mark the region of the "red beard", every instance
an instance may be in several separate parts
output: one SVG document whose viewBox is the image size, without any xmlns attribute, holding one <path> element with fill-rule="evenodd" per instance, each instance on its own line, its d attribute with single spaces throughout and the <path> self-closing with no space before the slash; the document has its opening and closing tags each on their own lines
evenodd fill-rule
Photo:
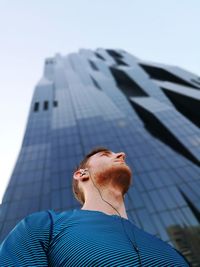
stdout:
<svg viewBox="0 0 200 267">
<path fill-rule="evenodd" d="M 96 180 L 95 178 L 97 185 L 99 185 L 101 187 L 111 186 L 112 187 L 120 190 L 123 196 L 126 192 L 127 192 L 131 184 L 131 178 L 132 174 L 131 170 L 127 165 L 123 164 L 118 164 L 120 165 L 116 165 L 108 169 L 105 169 L 101 170 L 101 172 L 95 174 Z"/>
</svg>

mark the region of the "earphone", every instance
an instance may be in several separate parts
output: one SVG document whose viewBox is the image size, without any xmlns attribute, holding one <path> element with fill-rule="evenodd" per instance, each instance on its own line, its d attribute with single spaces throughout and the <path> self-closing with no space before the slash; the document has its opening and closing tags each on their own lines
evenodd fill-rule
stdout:
<svg viewBox="0 0 200 267">
<path fill-rule="evenodd" d="M 122 225 L 125 233 L 135 250 L 138 256 L 139 261 L 139 265 L 142 266 L 142 264 L 140 252 L 137 244 L 136 241 L 134 230 L 133 229 L 134 242 L 131 240 L 125 229 L 124 222 L 122 219 L 122 217 L 116 208 L 111 204 L 107 201 L 103 199 L 102 195 L 101 194 L 100 190 L 96 185 L 93 180 L 90 174 L 88 169 L 83 169 L 85 170 L 81 170 L 81 176 L 82 176 L 88 172 L 88 174 L 89 178 L 85 178 L 81 180 L 83 181 L 87 181 L 90 178 L 95 188 L 97 189 L 102 200 L 113 208 L 118 214 L 121 220 Z"/>
<path fill-rule="evenodd" d="M 81 176 L 85 175 L 87 170 L 85 169 L 86 170 L 81 170 Z M 85 178 L 83 178 L 82 181 L 85 182 L 83 181 L 88 181 L 90 179 L 87 177 Z"/>
<path fill-rule="evenodd" d="M 81 172 L 81 176 L 84 176 L 82 175 L 86 174 L 86 170 L 82 170 Z"/>
</svg>

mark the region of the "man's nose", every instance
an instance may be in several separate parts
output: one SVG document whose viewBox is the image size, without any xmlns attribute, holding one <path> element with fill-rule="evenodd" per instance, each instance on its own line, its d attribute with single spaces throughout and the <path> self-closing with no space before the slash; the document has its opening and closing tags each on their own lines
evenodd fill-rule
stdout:
<svg viewBox="0 0 200 267">
<path fill-rule="evenodd" d="M 120 153 L 116 153 L 116 158 L 125 160 L 125 158 L 126 156 L 124 152 L 118 152 Z"/>
</svg>

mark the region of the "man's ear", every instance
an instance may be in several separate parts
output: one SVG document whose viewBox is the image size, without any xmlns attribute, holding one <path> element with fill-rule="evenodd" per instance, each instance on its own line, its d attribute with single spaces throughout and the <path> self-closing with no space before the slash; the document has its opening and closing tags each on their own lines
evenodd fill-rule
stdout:
<svg viewBox="0 0 200 267">
<path fill-rule="evenodd" d="M 80 169 L 76 171 L 75 171 L 73 175 L 73 177 L 74 179 L 79 181 L 80 179 L 81 181 L 81 177 L 83 170 L 84 169 Z"/>
<path fill-rule="evenodd" d="M 79 181 L 87 181 L 89 178 L 88 174 L 84 169 L 80 169 L 78 170 L 74 173 L 73 178 Z"/>
</svg>

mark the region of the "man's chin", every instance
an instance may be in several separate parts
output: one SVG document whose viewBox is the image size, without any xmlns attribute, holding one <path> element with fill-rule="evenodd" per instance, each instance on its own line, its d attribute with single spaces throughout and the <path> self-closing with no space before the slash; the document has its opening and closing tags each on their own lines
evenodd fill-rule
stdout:
<svg viewBox="0 0 200 267">
<path fill-rule="evenodd" d="M 113 187 L 119 188 L 121 191 L 123 195 L 127 192 L 131 184 L 132 177 L 132 173 L 131 170 L 128 165 L 124 164 L 120 164 L 120 165 L 116 167 L 115 172 L 115 177 L 113 177 L 112 182 Z"/>
<path fill-rule="evenodd" d="M 106 186 L 110 185 L 114 188 L 119 189 L 122 193 L 123 196 L 128 190 L 131 184 L 132 178 L 132 174 L 131 170 L 128 165 L 127 165 L 124 163 L 118 163 L 111 168 L 104 170 L 100 173 L 98 175 L 98 184 L 101 186 Z"/>
</svg>

